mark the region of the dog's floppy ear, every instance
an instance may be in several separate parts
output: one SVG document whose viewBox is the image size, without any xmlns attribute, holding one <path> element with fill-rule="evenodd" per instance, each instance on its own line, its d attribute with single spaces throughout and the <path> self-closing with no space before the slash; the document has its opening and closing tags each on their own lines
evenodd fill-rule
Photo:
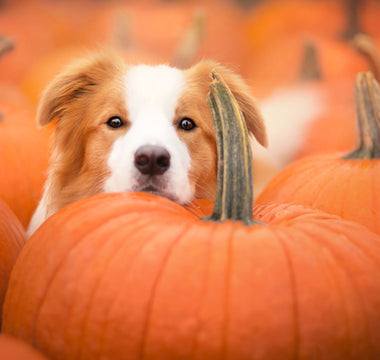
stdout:
<svg viewBox="0 0 380 360">
<path fill-rule="evenodd" d="M 238 102 L 244 116 L 248 130 L 262 146 L 267 146 L 267 136 L 264 121 L 258 108 L 256 100 L 252 95 L 248 86 L 241 76 L 237 74 L 228 68 L 212 61 L 201 61 L 190 69 L 193 73 L 202 74 L 203 79 L 207 78 L 208 84 L 211 82 L 210 74 L 213 70 L 220 74 L 229 87 Z"/>
<path fill-rule="evenodd" d="M 74 101 L 84 97 L 93 91 L 100 79 L 103 79 L 111 76 L 113 71 L 118 66 L 117 57 L 101 53 L 92 55 L 85 59 L 76 60 L 65 68 L 63 72 L 54 78 L 50 84 L 46 88 L 42 94 L 37 111 L 37 123 L 41 126 L 47 125 L 50 122 L 63 116 L 67 110 L 71 108 Z"/>
</svg>

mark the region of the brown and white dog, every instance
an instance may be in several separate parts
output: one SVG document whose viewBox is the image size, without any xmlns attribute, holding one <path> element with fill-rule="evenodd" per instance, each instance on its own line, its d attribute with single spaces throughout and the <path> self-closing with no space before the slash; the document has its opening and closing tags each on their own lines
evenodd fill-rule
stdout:
<svg viewBox="0 0 380 360">
<path fill-rule="evenodd" d="M 183 205 L 197 198 L 214 199 L 216 187 L 216 142 L 212 119 L 206 100 L 211 80 L 209 75 L 213 69 L 221 74 L 240 104 L 249 131 L 261 145 L 266 145 L 266 131 L 255 101 L 242 78 L 230 70 L 212 61 L 202 61 L 186 71 L 164 65 L 153 66 L 143 65 L 128 66 L 118 55 L 101 53 L 71 64 L 53 80 L 43 93 L 37 113 L 37 121 L 42 126 L 56 120 L 53 149 L 49 171 L 42 198 L 34 214 L 28 229 L 29 236 L 52 214 L 72 202 L 97 193 L 108 192 L 139 191 L 156 193 Z"/>
</svg>

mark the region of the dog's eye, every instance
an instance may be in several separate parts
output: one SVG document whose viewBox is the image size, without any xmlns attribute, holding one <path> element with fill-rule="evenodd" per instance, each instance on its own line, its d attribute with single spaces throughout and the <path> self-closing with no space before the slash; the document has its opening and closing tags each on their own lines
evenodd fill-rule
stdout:
<svg viewBox="0 0 380 360">
<path fill-rule="evenodd" d="M 195 122 L 189 118 L 183 118 L 180 122 L 179 124 L 179 128 L 188 131 L 194 129 L 196 126 Z"/>
<path fill-rule="evenodd" d="M 112 128 L 118 128 L 122 126 L 123 126 L 124 122 L 118 117 L 112 117 L 107 121 L 107 125 Z"/>
</svg>

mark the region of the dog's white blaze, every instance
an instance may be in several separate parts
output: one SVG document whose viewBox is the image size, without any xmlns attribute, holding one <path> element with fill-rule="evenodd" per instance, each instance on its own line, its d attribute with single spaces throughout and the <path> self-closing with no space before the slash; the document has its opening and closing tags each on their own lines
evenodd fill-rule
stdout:
<svg viewBox="0 0 380 360">
<path fill-rule="evenodd" d="M 158 145 L 164 147 L 169 153 L 171 157 L 170 168 L 161 176 L 164 184 L 164 194 L 180 203 L 185 203 L 191 200 L 193 193 L 188 176 L 190 165 L 190 155 L 186 146 L 179 138 L 173 124 L 177 102 L 185 84 L 185 80 L 181 71 L 164 65 L 154 66 L 141 65 L 130 68 L 125 78 L 126 101 L 129 117 L 130 127 L 126 134 L 115 142 L 111 151 L 108 162 L 111 173 L 105 184 L 105 192 L 126 191 L 132 191 L 139 185 L 138 180 L 140 174 L 134 165 L 134 154 L 139 147 L 146 145 Z"/>
</svg>

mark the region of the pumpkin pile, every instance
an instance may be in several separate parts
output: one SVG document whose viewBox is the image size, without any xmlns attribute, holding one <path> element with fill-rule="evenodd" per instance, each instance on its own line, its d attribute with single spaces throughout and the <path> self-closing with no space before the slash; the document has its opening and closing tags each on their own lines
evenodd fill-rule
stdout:
<svg viewBox="0 0 380 360">
<path fill-rule="evenodd" d="M 251 150 L 245 122 L 235 99 L 218 74 L 213 73 L 209 102 L 218 139 L 218 174 L 217 197 L 212 214 L 203 218 L 167 199 L 148 194 L 133 193 L 96 195 L 71 204 L 48 219 L 36 232 L 24 247 L 13 270 L 3 310 L 3 331 L 33 345 L 52 359 L 120 359 L 124 358 L 173 359 L 295 359 L 334 358 L 354 359 L 375 358 L 380 355 L 380 237 L 362 225 L 319 211 L 297 205 L 273 204 L 253 208 Z"/>
<path fill-rule="evenodd" d="M 380 89 L 378 84 L 380 73 L 380 3 L 376 0 L 177 0 L 106 1 L 4 0 L 0 2 L 0 274 L 0 359 L 187 359 L 280 360 L 307 359 L 380 359 Z M 260 194 L 253 194 L 253 182 L 262 174 L 252 173 L 252 159 L 271 159 L 271 147 L 263 158 L 254 151 L 238 104 L 220 75 L 213 72 L 208 101 L 217 137 L 218 171 L 216 203 L 199 198 L 185 207 L 149 193 L 118 193 L 97 195 L 72 203 L 51 217 L 27 240 L 24 232 L 41 196 L 48 165 L 50 130 L 36 129 L 34 114 L 42 89 L 68 62 L 100 47 L 115 49 L 129 62 L 168 63 L 182 69 L 205 57 L 230 65 L 250 83 L 260 105 L 278 95 L 296 94 L 290 119 L 297 117 L 297 107 L 308 93 L 320 100 L 321 108 L 314 112 L 309 126 L 298 132 L 297 146 L 287 152 L 276 174 Z M 295 126 L 296 121 L 284 125 Z"/>
</svg>

